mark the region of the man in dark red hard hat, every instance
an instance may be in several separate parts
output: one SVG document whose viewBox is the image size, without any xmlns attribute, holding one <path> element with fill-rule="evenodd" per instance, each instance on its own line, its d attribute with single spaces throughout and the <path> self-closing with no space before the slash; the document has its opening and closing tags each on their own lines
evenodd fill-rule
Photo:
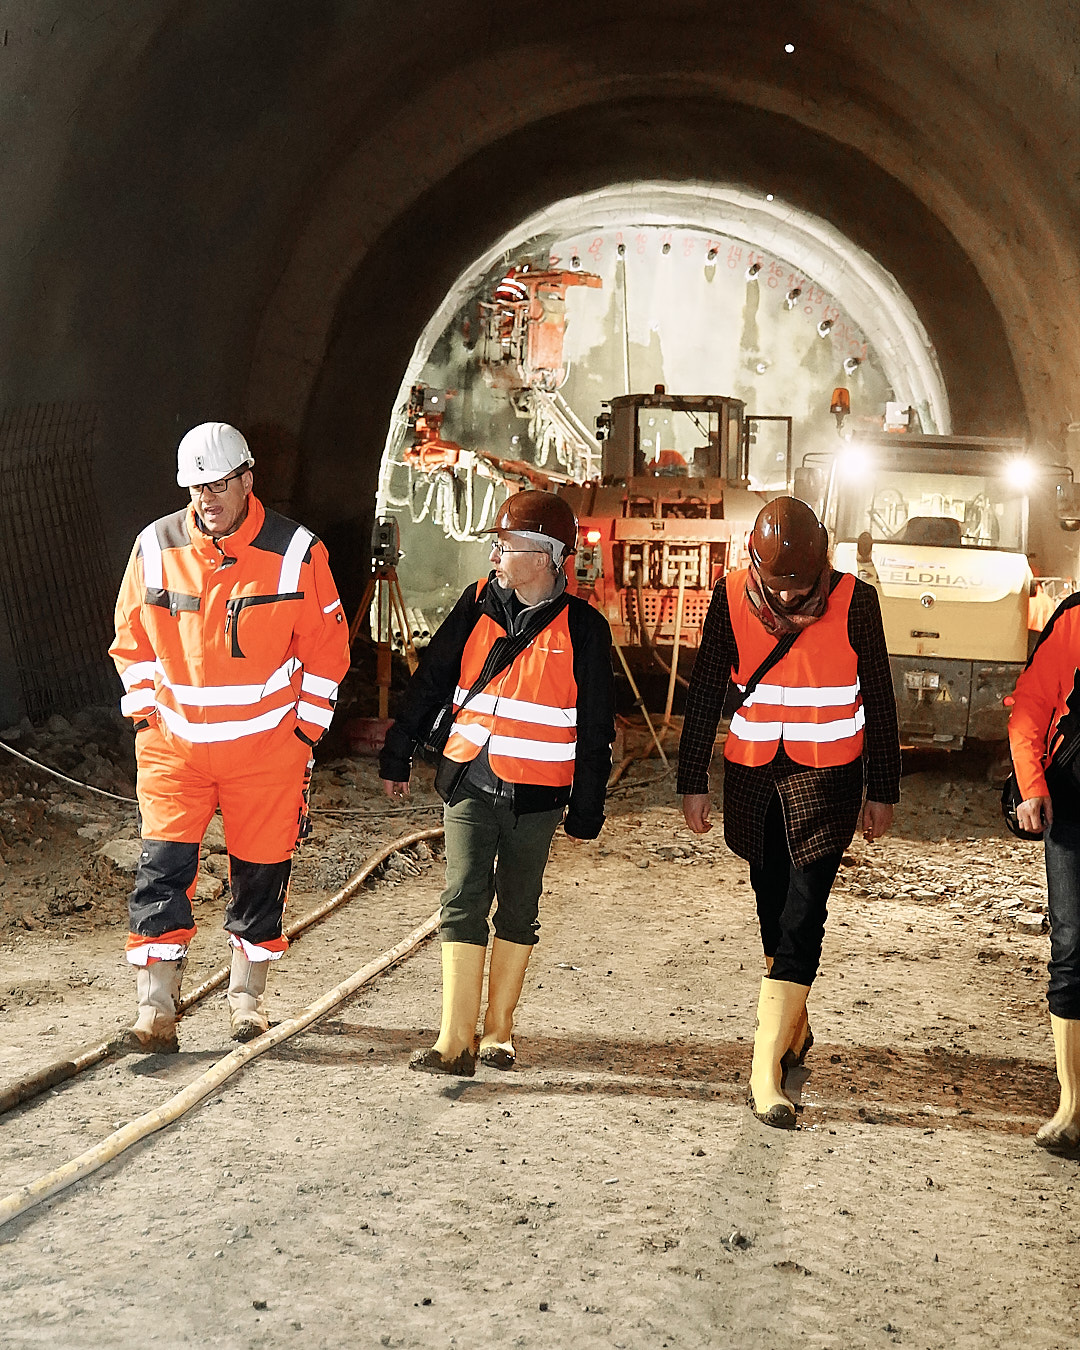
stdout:
<svg viewBox="0 0 1080 1350">
<path fill-rule="evenodd" d="M 469 587 L 433 636 L 385 740 L 379 768 L 388 796 L 407 797 L 413 752 L 418 742 L 433 743 L 432 725 L 445 708 L 447 732 L 434 782 L 445 803 L 446 886 L 441 899 L 443 994 L 441 1028 L 434 1046 L 414 1054 L 409 1067 L 428 1072 L 473 1076 L 476 1062 L 507 1070 L 516 1062 L 511 1027 L 532 949 L 537 941 L 539 899 L 552 838 L 561 821 L 568 836 L 590 840 L 600 833 L 615 730 L 610 628 L 600 612 L 566 592 L 565 560 L 576 550 L 577 524 L 569 504 L 552 493 L 528 490 L 509 497 L 491 530 L 493 568 L 486 580 Z M 492 902 L 497 896 L 486 1011 L 478 1051 L 476 1041 Z"/>
<path fill-rule="evenodd" d="M 900 754 L 892 681 L 876 589 L 853 576 L 831 570 L 827 533 L 806 503 L 782 496 L 761 509 L 749 541 L 751 567 L 729 573 L 715 588 L 688 694 L 679 757 L 678 786 L 688 827 L 697 834 L 710 830 L 709 764 L 730 679 L 744 700 L 732 716 L 725 746 L 724 829 L 727 846 L 749 862 L 767 970 L 760 989 L 749 1101 L 754 1114 L 770 1126 L 794 1128 L 795 1107 L 783 1089 L 783 1071 L 801 1062 L 813 1042 L 805 1004 L 820 961 L 828 896 L 844 853 L 860 821 L 868 842 L 887 832 L 899 794 Z"/>
</svg>

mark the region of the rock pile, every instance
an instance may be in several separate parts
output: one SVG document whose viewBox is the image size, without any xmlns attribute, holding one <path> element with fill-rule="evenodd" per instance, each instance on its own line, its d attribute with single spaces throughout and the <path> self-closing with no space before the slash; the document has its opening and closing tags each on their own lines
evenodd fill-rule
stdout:
<svg viewBox="0 0 1080 1350">
<path fill-rule="evenodd" d="M 134 738 L 129 719 L 122 716 L 118 708 L 90 707 L 75 712 L 69 719 L 56 713 L 37 729 L 26 719 L 0 732 L 0 740 L 23 754 L 80 782 L 121 796 L 134 797 Z M 11 763 L 19 766 L 44 785 L 50 778 L 12 758 Z"/>
</svg>

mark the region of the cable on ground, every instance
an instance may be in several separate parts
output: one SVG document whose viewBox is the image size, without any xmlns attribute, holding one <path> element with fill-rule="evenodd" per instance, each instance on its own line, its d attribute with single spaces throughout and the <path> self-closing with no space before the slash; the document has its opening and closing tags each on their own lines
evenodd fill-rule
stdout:
<svg viewBox="0 0 1080 1350">
<path fill-rule="evenodd" d="M 436 911 L 401 942 L 333 988 L 295 1017 L 288 1019 L 215 1063 L 191 1084 L 160 1107 L 137 1118 L 113 1133 L 97 1145 L 50 1172 L 0 1198 L 0 1226 L 44 1200 L 87 1176 L 144 1138 L 172 1123 L 215 1090 L 248 1062 L 297 1034 L 326 1013 L 332 1010 L 380 973 L 410 953 L 439 927 L 440 912 Z"/>
<path fill-rule="evenodd" d="M 35 768 L 47 773 L 56 778 L 78 789 L 90 792 L 127 804 L 138 806 L 138 800 L 110 792 L 72 778 L 47 765 L 33 759 L 0 740 L 0 748 Z"/>
<path fill-rule="evenodd" d="M 87 1046 L 66 1058 L 56 1061 L 12 1084 L 0 1093 L 0 1115 L 37 1096 L 102 1061 L 118 1049 L 121 1030 Z M 349 900 L 377 867 L 394 853 L 424 840 L 441 837 L 444 833 L 441 827 L 414 832 L 398 838 L 370 857 L 342 888 L 321 904 L 284 928 L 283 933 L 291 941 Z M 181 998 L 178 1011 L 182 1015 L 214 990 L 227 982 L 231 967 L 227 964 L 217 969 L 200 984 Z"/>
</svg>

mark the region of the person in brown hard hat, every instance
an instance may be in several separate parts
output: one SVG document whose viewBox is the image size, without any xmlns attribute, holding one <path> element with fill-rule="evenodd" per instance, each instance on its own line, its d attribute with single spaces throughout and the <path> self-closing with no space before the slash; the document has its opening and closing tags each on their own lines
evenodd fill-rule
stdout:
<svg viewBox="0 0 1080 1350">
<path fill-rule="evenodd" d="M 727 846 L 749 862 L 765 957 L 749 1091 L 752 1112 L 769 1126 L 794 1128 L 797 1113 L 782 1084 L 785 1070 L 801 1062 L 813 1042 L 805 1004 L 820 963 L 828 897 L 843 854 L 860 822 L 869 842 L 888 830 L 899 794 L 900 758 L 895 702 L 877 591 L 869 584 L 831 569 L 827 533 L 809 506 L 795 498 L 779 497 L 760 510 L 749 540 L 750 568 L 731 571 L 714 590 L 688 692 L 679 755 L 678 787 L 688 827 L 697 834 L 710 830 L 709 762 L 730 682 L 744 701 L 732 715 L 725 746 L 724 830 Z M 776 663 L 758 673 L 769 657 Z"/>
<path fill-rule="evenodd" d="M 445 803 L 446 886 L 441 898 L 442 1019 L 436 1044 L 413 1054 L 411 1069 L 472 1077 L 477 1061 L 500 1070 L 514 1066 L 513 1019 L 539 926 L 538 907 L 551 842 L 560 822 L 570 838 L 593 839 L 601 832 L 615 727 L 610 628 L 600 612 L 566 590 L 565 560 L 576 550 L 577 524 L 568 502 L 552 493 L 528 489 L 508 498 L 492 527 L 491 570 L 486 579 L 468 587 L 430 641 L 387 734 L 379 765 L 388 796 L 407 796 L 413 753 L 418 742 L 433 743 L 432 724 L 444 708 L 449 732 L 441 748 L 435 784 Z M 492 903 L 496 899 L 483 1033 L 476 1044 Z"/>
</svg>

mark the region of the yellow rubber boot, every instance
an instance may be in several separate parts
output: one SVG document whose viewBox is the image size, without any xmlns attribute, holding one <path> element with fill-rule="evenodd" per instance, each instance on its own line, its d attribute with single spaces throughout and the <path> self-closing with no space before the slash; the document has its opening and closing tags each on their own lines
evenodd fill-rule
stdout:
<svg viewBox="0 0 1080 1350">
<path fill-rule="evenodd" d="M 794 1128 L 797 1120 L 794 1105 L 783 1091 L 781 1084 L 781 1058 L 791 1042 L 799 1017 L 805 1013 L 805 1005 L 810 986 L 765 978 L 761 983 L 750 1083 L 749 1102 L 754 1115 L 768 1125 L 780 1128 Z"/>
<path fill-rule="evenodd" d="M 805 1007 L 795 1027 L 790 1045 L 785 1051 L 781 1059 L 782 1070 L 786 1071 L 803 1064 L 807 1053 L 814 1044 L 814 1037 L 809 1023 L 807 1011 Z M 775 958 L 764 956 L 766 971 L 771 974 Z"/>
<path fill-rule="evenodd" d="M 513 1016 L 520 997 L 526 972 L 533 949 L 532 945 L 512 943 L 497 937 L 493 939 L 488 978 L 488 999 L 480 1047 L 479 1058 L 483 1064 L 502 1069 L 512 1068 L 517 1057 L 512 1041 Z"/>
<path fill-rule="evenodd" d="M 1057 1072 L 1060 1089 L 1059 1107 L 1054 1117 L 1038 1130 L 1035 1140 L 1036 1144 L 1051 1151 L 1070 1151 L 1080 1145 L 1080 1020 L 1061 1018 L 1051 1014 L 1051 1022 L 1055 1047 Z"/>
<path fill-rule="evenodd" d="M 420 1071 L 474 1077 L 476 1060 L 476 1032 L 482 993 L 486 947 L 467 943 L 443 942 L 441 946 L 442 958 L 442 1017 L 439 1037 L 432 1048 L 415 1052 L 410 1061 L 410 1068 Z"/>
</svg>

